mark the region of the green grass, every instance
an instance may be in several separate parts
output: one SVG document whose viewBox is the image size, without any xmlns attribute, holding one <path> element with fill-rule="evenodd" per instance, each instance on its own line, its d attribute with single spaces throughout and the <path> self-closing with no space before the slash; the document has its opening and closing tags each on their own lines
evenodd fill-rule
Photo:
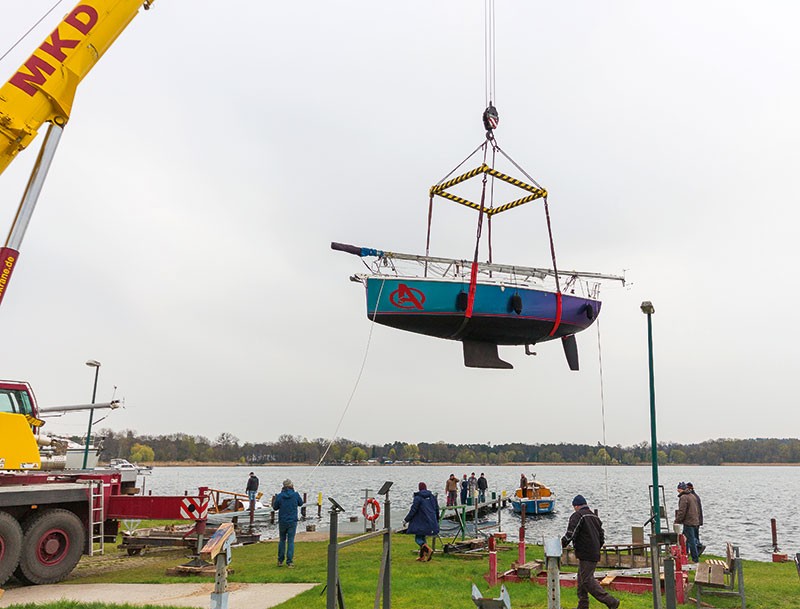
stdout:
<svg viewBox="0 0 800 609">
<path fill-rule="evenodd" d="M 408 607 L 464 608 L 471 605 L 470 596 L 471 586 L 474 581 L 486 596 L 499 596 L 499 586 L 490 590 L 482 576 L 488 571 L 488 559 L 468 560 L 437 554 L 430 563 L 417 563 L 413 538 L 396 534 L 393 538 L 393 554 L 392 605 L 401 609 Z M 309 609 L 325 607 L 325 595 L 321 594 L 326 577 L 327 542 L 308 542 L 296 544 L 295 559 L 296 568 L 291 570 L 276 567 L 277 542 L 267 542 L 234 549 L 230 581 L 255 583 L 276 582 L 311 582 L 321 584 L 281 605 L 281 609 Z M 794 565 L 744 561 L 747 606 L 751 609 L 797 609 L 800 585 Z M 381 546 L 381 539 L 374 539 L 340 550 L 340 574 L 346 607 L 372 607 L 377 583 Z M 153 563 L 128 569 L 78 578 L 65 583 L 164 583 L 210 581 L 210 578 L 172 578 L 164 574 L 166 568 L 184 561 L 173 556 L 163 557 L 152 555 Z M 546 587 L 527 583 L 507 585 L 514 609 L 546 606 Z M 652 605 L 651 595 L 613 592 L 623 603 L 624 609 L 649 609 Z M 704 595 L 704 601 L 722 608 L 740 607 L 739 599 Z M 510 550 L 498 553 L 501 572 L 509 568 L 517 553 L 513 544 Z M 578 601 L 574 588 L 561 588 L 562 607 L 574 607 Z M 94 605 L 47 605 L 51 609 L 94 609 Z M 542 558 L 542 550 L 537 545 L 528 548 L 528 559 Z M 600 604 L 593 600 L 591 606 L 601 608 Z"/>
</svg>

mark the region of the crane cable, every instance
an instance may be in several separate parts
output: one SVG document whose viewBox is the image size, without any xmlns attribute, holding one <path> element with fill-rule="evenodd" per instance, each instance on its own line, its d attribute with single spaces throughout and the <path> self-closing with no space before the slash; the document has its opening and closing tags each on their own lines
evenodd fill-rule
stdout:
<svg viewBox="0 0 800 609">
<path fill-rule="evenodd" d="M 495 71 L 496 62 L 495 59 L 495 4 L 494 0 L 485 0 L 484 4 L 485 16 L 485 38 L 484 42 L 485 46 L 484 50 L 485 56 L 485 80 L 486 106 L 496 100 L 495 93 L 496 80 Z"/>
<path fill-rule="evenodd" d="M 35 23 L 0 57 L 0 62 L 21 42 L 60 4 L 64 1 L 62 0 L 57 0 L 57 2 Z"/>
</svg>

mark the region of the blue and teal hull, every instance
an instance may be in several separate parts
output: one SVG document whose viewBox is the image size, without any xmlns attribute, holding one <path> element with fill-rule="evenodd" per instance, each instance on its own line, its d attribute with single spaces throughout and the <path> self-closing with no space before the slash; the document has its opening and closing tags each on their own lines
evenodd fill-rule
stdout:
<svg viewBox="0 0 800 609">
<path fill-rule="evenodd" d="M 590 326 L 600 311 L 601 304 L 598 300 L 537 289 L 502 286 L 495 283 L 476 283 L 470 318 L 466 318 L 469 283 L 449 280 L 416 278 L 394 278 L 379 276 L 369 276 L 366 283 L 368 318 L 380 324 L 399 329 L 440 338 L 491 343 L 498 345 L 528 345 L 572 335 Z"/>
<path fill-rule="evenodd" d="M 526 515 L 539 515 L 552 513 L 554 509 L 554 497 L 550 497 L 535 499 L 529 499 L 511 498 L 511 504 L 515 513 L 521 513 L 522 505 L 524 503 L 526 507 Z"/>
</svg>

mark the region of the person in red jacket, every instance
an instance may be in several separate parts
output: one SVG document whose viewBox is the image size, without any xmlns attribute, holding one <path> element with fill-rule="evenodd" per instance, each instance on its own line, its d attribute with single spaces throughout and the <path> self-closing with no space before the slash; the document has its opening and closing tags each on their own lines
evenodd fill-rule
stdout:
<svg viewBox="0 0 800 609">
<path fill-rule="evenodd" d="M 578 609 L 589 609 L 589 594 L 611 609 L 617 609 L 621 602 L 602 588 L 595 578 L 594 573 L 597 563 L 600 559 L 600 551 L 604 541 L 604 533 L 601 520 L 590 510 L 584 497 L 579 494 L 572 501 L 574 512 L 570 517 L 566 533 L 562 538 L 562 547 L 566 547 L 572 543 L 576 556 L 579 560 L 579 567 L 577 581 Z"/>
</svg>

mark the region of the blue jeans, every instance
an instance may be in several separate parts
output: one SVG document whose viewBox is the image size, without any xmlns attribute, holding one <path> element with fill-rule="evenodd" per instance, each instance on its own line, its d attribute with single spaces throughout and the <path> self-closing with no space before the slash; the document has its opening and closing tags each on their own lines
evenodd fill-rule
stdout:
<svg viewBox="0 0 800 609">
<path fill-rule="evenodd" d="M 278 562 L 283 563 L 285 558 L 287 564 L 293 564 L 294 542 L 297 525 L 297 522 L 279 522 L 279 531 Z"/>
<path fill-rule="evenodd" d="M 700 527 L 691 525 L 683 525 L 683 534 L 686 538 L 687 548 L 693 562 L 698 562 L 698 547 L 697 549 L 699 528 Z"/>
<path fill-rule="evenodd" d="M 256 495 L 257 491 L 255 490 L 248 490 L 247 493 L 250 503 L 252 504 L 254 503 L 256 499 Z"/>
<path fill-rule="evenodd" d="M 478 499 L 479 503 L 481 503 L 485 502 L 485 490 L 481 489 L 480 491 L 479 489 L 479 495 Z"/>
<path fill-rule="evenodd" d="M 420 547 L 426 543 L 426 536 L 417 534 L 416 536 L 415 534 L 415 541 Z"/>
</svg>

